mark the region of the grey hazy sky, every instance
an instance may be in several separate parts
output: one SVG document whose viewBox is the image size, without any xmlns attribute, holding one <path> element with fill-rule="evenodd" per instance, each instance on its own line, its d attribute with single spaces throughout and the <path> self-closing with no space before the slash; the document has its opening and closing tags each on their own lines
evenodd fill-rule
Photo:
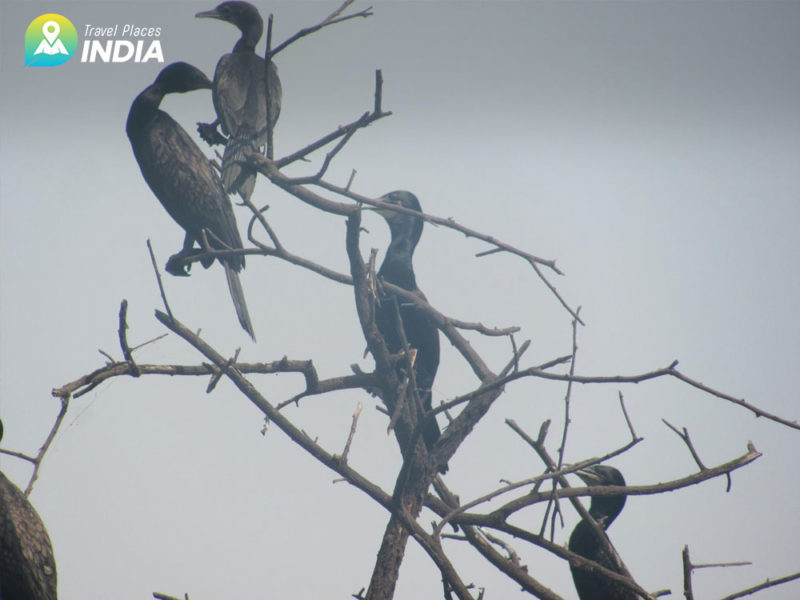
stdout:
<svg viewBox="0 0 800 600">
<path fill-rule="evenodd" d="M 384 69 L 384 106 L 395 114 L 358 134 L 334 164 L 329 178 L 342 184 L 356 168 L 355 191 L 371 196 L 406 188 L 417 194 L 426 211 L 482 230 L 538 255 L 556 259 L 567 276 L 551 278 L 571 304 L 583 306 L 576 370 L 584 374 L 636 373 L 667 365 L 676 358 L 687 375 L 792 419 L 798 417 L 800 205 L 800 2 L 387 2 L 377 1 L 374 16 L 326 30 L 291 47 L 277 58 L 284 89 L 283 110 L 276 132 L 277 154 L 284 155 L 371 107 L 375 68 Z M 57 556 L 61 599 L 142 599 L 155 590 L 199 600 L 229 597 L 345 598 L 367 584 L 387 515 L 290 444 L 276 427 L 261 437 L 261 415 L 226 382 L 206 396 L 206 380 L 114 379 L 74 402 L 31 497 L 49 527 Z M 116 320 L 121 298 L 129 300 L 129 339 L 135 344 L 164 333 L 151 314 L 161 305 L 144 240 L 151 238 L 162 265 L 183 237 L 142 180 L 123 129 L 130 103 L 164 65 L 67 63 L 55 68 L 23 68 L 23 34 L 32 18 L 58 11 L 76 24 L 161 26 L 165 61 L 186 60 L 212 75 L 218 56 L 230 50 L 238 35 L 230 25 L 192 18 L 212 2 L 3 2 L 0 23 L 0 245 L 0 413 L 7 427 L 4 447 L 33 453 L 43 441 L 59 408 L 49 391 L 104 364 L 98 348 L 119 357 Z M 796 570 L 800 524 L 796 516 L 798 434 L 668 380 L 620 388 L 643 444 L 613 462 L 633 485 L 664 481 L 693 471 L 691 456 L 660 419 L 688 428 L 706 465 L 742 455 L 749 439 L 765 456 L 734 476 L 730 494 L 721 479 L 665 496 L 632 498 L 609 533 L 632 572 L 645 587 L 681 593 L 680 549 L 687 543 L 696 562 L 753 561 L 752 567 L 696 572 L 697 597 L 715 597 Z M 271 260 L 250 259 L 242 280 L 260 343 L 252 344 L 237 325 L 219 267 L 165 280 L 173 311 L 226 354 L 242 346 L 242 359 L 313 358 L 323 377 L 347 373 L 352 362 L 369 369 L 349 289 Z M 417 253 L 418 282 L 432 303 L 446 314 L 493 325 L 521 325 L 531 365 L 570 352 L 570 318 L 524 264 L 508 256 L 473 257 L 484 245 L 428 225 Z M 564 386 L 527 381 L 510 387 L 452 461 L 448 482 L 464 502 L 498 485 L 498 478 L 520 479 L 540 472 L 538 460 L 502 423 L 510 417 L 532 433 L 549 418 L 554 452 L 563 418 Z M 350 463 L 390 490 L 400 455 L 369 395 L 351 392 L 308 401 L 288 414 L 333 452 L 341 449 L 357 402 L 366 404 Z M 312 211 L 260 179 L 255 194 L 288 249 L 346 271 L 343 220 Z M 602 454 L 628 441 L 614 387 L 576 387 L 567 461 Z M 411 542 L 396 597 L 433 599 L 441 594 L 435 569 Z M 276 41 L 326 16 L 337 4 L 325 2 L 258 3 L 274 15 Z M 466 580 L 487 588 L 487 598 L 520 598 L 518 590 L 454 542 L 453 557 Z M 566 563 L 517 543 L 528 569 L 565 598 L 575 598 Z M 468 390 L 477 382 L 447 343 L 433 396 L 438 403 Z M 213 118 L 209 92 L 167 98 L 163 107 L 193 133 L 195 121 Z M 173 336 L 138 352 L 139 362 L 196 364 L 200 358 Z M 270 401 L 280 402 L 303 388 L 299 376 L 254 378 Z M 389 233 L 378 215 L 366 215 L 362 248 L 385 248 Z M 471 338 L 495 369 L 508 360 L 507 342 Z M 0 467 L 22 486 L 28 479 L 28 466 L 2 456 Z M 564 544 L 577 518 L 570 508 L 555 541 Z M 762 598 L 793 598 L 797 585 L 763 594 Z M 537 529 L 542 514 L 533 509 L 519 523 Z M 320 156 L 292 173 L 316 171 Z"/>
</svg>

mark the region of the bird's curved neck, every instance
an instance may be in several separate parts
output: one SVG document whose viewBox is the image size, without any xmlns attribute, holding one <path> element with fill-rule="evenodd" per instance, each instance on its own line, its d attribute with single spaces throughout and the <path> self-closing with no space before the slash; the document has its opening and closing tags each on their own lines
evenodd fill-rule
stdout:
<svg viewBox="0 0 800 600">
<path fill-rule="evenodd" d="M 392 239 L 384 260 L 378 274 L 390 283 L 397 285 L 405 289 L 411 290 L 416 289 L 416 282 L 412 262 L 415 245 L 408 236 L 401 236 Z"/>
<path fill-rule="evenodd" d="M 243 52 L 254 52 L 255 48 L 261 37 L 263 32 L 263 22 L 259 19 L 258 21 L 250 23 L 246 28 L 242 29 L 242 35 L 235 45 L 232 52 L 234 53 Z"/>
<path fill-rule="evenodd" d="M 598 496 L 594 498 L 590 506 L 589 513 L 596 521 L 603 523 L 603 527 L 606 528 L 613 522 L 623 509 L 626 499 L 624 495 L 619 496 Z"/>
<path fill-rule="evenodd" d="M 166 93 L 160 85 L 156 84 L 152 84 L 140 93 L 134 101 L 134 105 L 138 105 L 139 107 L 154 110 L 158 108 Z"/>
<path fill-rule="evenodd" d="M 164 90 L 159 85 L 153 84 L 141 92 L 135 99 L 131 106 L 128 117 L 127 128 L 129 132 L 133 122 L 142 122 L 150 118 L 158 112 L 160 104 L 165 94 Z"/>
</svg>

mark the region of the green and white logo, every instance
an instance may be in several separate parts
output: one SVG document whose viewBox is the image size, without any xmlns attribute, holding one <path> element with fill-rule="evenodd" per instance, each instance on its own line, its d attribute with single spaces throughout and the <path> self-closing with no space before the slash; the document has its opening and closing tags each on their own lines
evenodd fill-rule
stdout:
<svg viewBox="0 0 800 600">
<path fill-rule="evenodd" d="M 55 66 L 63 64 L 72 56 L 77 48 L 78 42 L 77 32 L 73 24 L 64 16 L 54 13 L 42 14 L 32 21 L 26 30 L 25 39 L 25 66 Z"/>
</svg>

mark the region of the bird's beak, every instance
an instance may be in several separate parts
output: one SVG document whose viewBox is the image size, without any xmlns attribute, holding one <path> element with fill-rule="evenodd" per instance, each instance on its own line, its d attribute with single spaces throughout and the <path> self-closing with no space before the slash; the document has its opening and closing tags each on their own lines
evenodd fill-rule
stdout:
<svg viewBox="0 0 800 600">
<path fill-rule="evenodd" d="M 366 209 L 375 212 L 380 215 L 386 219 L 399 214 L 398 211 L 393 210 L 389 208 L 383 207 L 371 207 Z M 386 197 L 381 197 L 377 199 L 383 202 L 388 202 Z"/>
<path fill-rule="evenodd" d="M 199 12 L 194 16 L 197 18 L 212 18 L 221 19 L 221 15 L 217 11 L 216 9 L 212 9 L 205 11 Z"/>
<path fill-rule="evenodd" d="M 591 466 L 574 472 L 579 477 L 588 485 L 595 485 L 602 481 L 600 477 Z"/>
<path fill-rule="evenodd" d="M 379 207 L 373 207 L 366 209 L 375 212 L 383 217 L 388 219 L 388 218 L 397 214 L 397 212 L 390 209 Z"/>
</svg>

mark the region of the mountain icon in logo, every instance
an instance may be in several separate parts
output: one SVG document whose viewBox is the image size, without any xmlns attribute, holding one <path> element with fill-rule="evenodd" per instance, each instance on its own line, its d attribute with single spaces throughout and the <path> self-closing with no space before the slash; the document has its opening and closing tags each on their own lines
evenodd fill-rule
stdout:
<svg viewBox="0 0 800 600">
<path fill-rule="evenodd" d="M 74 54 L 78 44 L 77 31 L 71 22 L 64 16 L 54 13 L 42 14 L 32 21 L 27 29 L 25 37 L 25 66 L 56 66 L 64 63 Z"/>
</svg>

